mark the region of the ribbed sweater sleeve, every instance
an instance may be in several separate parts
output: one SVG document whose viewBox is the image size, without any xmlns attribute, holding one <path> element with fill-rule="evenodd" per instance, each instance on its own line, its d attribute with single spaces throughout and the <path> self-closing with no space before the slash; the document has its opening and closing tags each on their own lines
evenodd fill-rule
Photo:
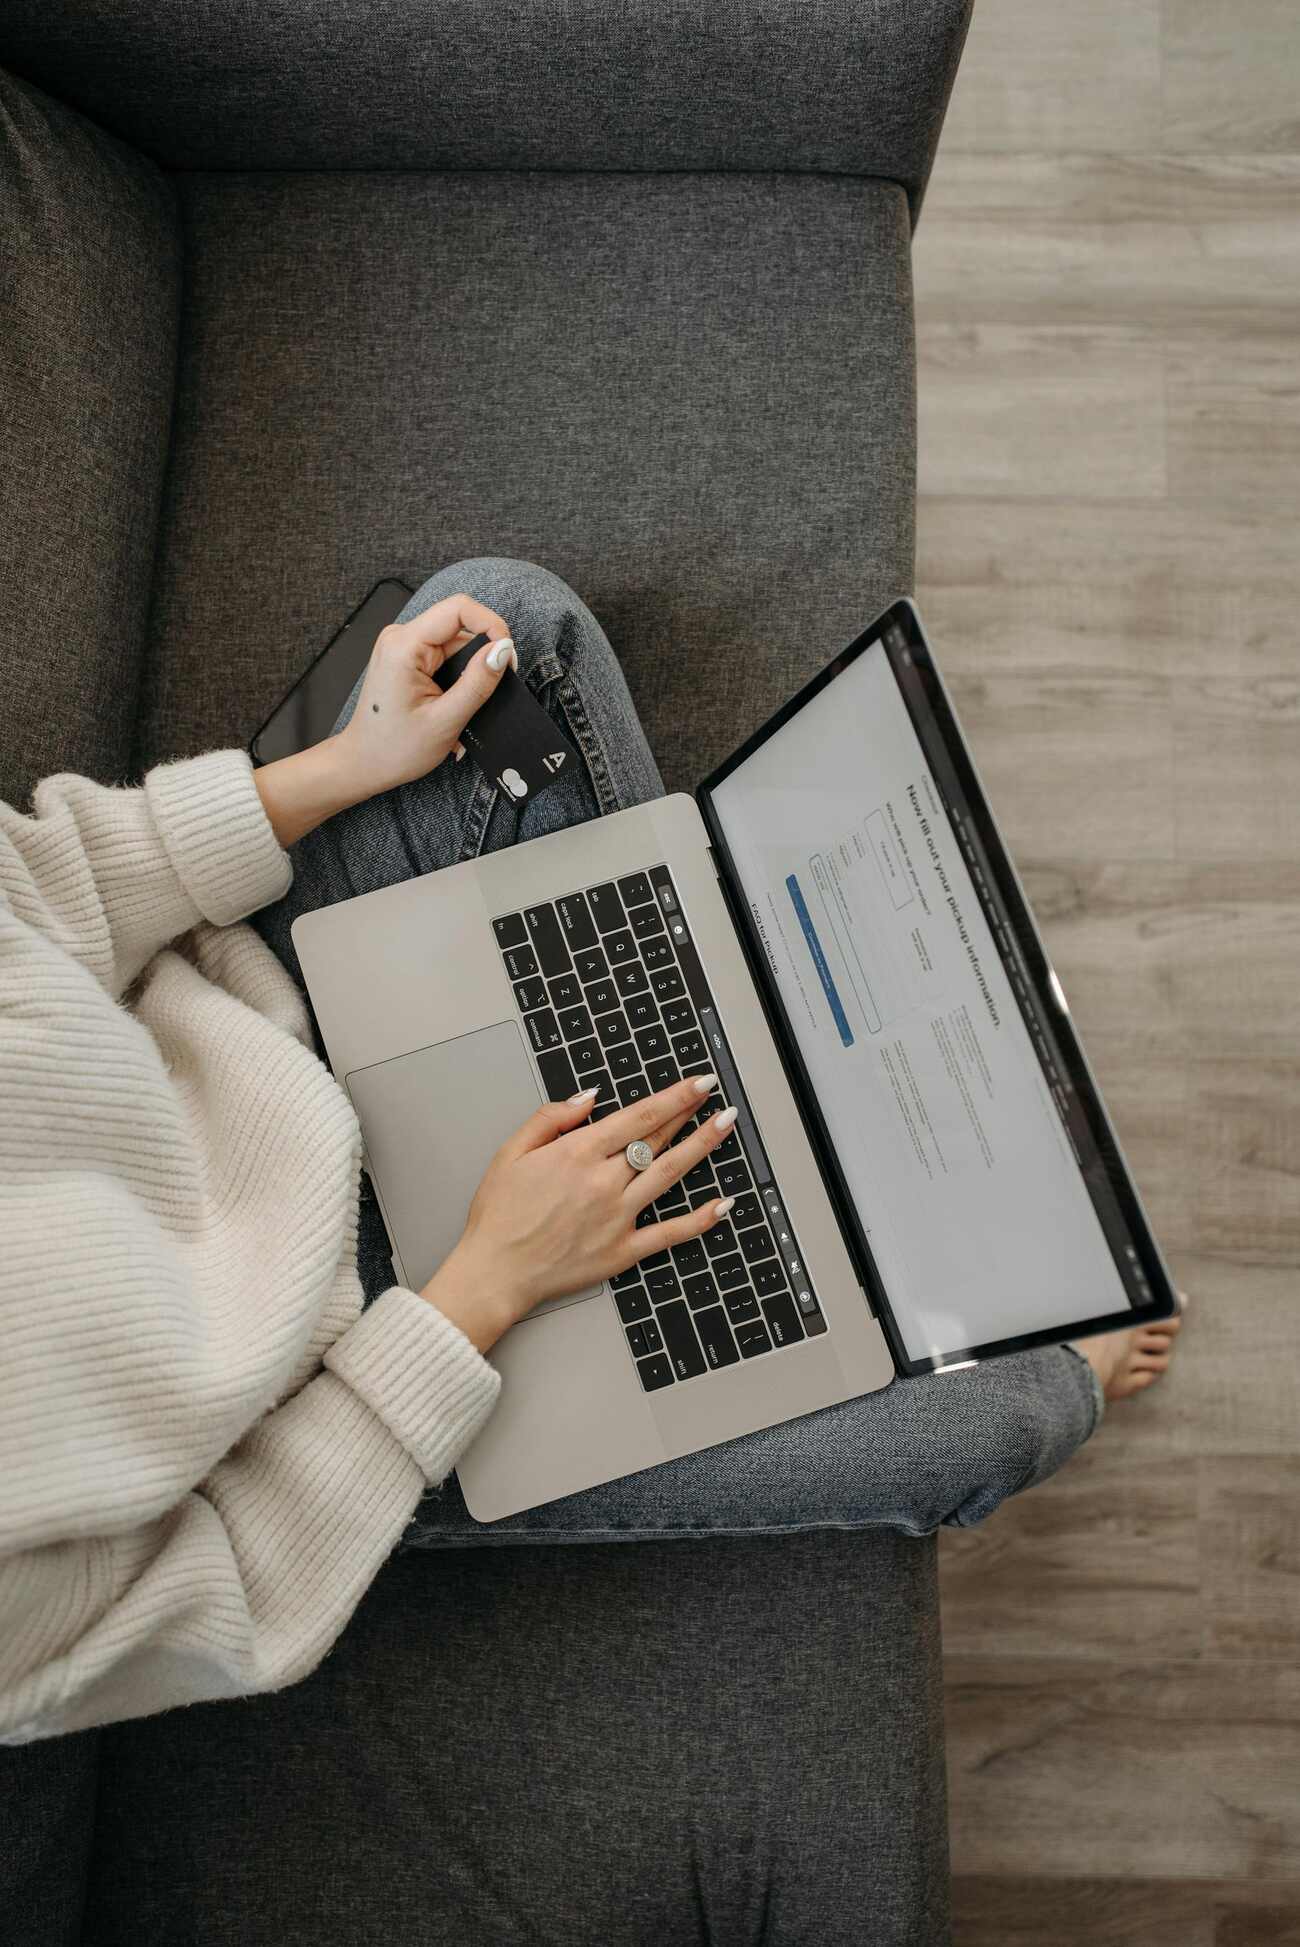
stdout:
<svg viewBox="0 0 1300 1947">
<path fill-rule="evenodd" d="M 16 916 L 91 971 L 112 996 L 117 999 L 156 952 L 202 919 L 224 927 L 283 896 L 292 882 L 292 864 L 268 822 L 246 752 L 228 748 L 154 767 L 140 787 L 105 786 L 73 773 L 56 773 L 36 785 L 31 816 L 0 802 L 0 846 L 4 846 L 3 890 Z"/>
<path fill-rule="evenodd" d="M 197 1487 L 159 1517 L 120 1533 L 72 1538 L 0 1556 L 0 1743 L 20 1743 L 203 1701 L 275 1690 L 308 1674 L 334 1643 L 409 1520 L 427 1482 L 439 1482 L 489 1414 L 501 1379 L 451 1321 L 414 1293 L 396 1286 L 380 1296 L 326 1357 L 327 1370 L 257 1424 Z M 106 1403 L 125 1424 L 123 1448 L 133 1432 L 121 1398 Z M 57 1448 L 60 1424 L 56 1412 L 45 1421 L 49 1447 Z M 24 1454 L 29 1470 L 54 1455 Z"/>
<path fill-rule="evenodd" d="M 291 876 L 242 751 L 222 751 L 156 768 L 134 791 L 61 774 L 37 786 L 32 817 L 0 804 L 0 1742 L 24 1742 L 199 1701 L 271 1690 L 308 1673 L 336 1639 L 430 1483 L 439 1483 L 491 1415 L 501 1377 L 453 1322 L 414 1292 L 394 1285 L 363 1312 L 355 1255 L 360 1131 L 347 1095 L 290 1026 L 302 999 L 288 973 L 241 916 L 285 892 Z M 192 928 L 196 954 L 158 951 Z"/>
</svg>

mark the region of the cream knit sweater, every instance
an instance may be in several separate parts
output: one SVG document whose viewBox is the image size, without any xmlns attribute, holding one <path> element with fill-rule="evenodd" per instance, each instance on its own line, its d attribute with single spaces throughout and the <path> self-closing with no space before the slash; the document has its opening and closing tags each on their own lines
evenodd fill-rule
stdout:
<svg viewBox="0 0 1300 1947">
<path fill-rule="evenodd" d="M 246 754 L 230 749 L 154 768 L 139 789 L 108 788 L 66 773 L 38 785 L 31 817 L 0 804 L 0 1739 L 14 1744 L 193 1702 L 272 1690 L 307 1675 L 337 1638 L 430 1483 L 441 1481 L 491 1413 L 501 1377 L 453 1323 L 409 1289 L 393 1286 L 364 1313 L 355 1264 L 360 1132 L 348 1099 L 313 1052 L 307 1012 L 295 983 L 243 917 L 287 892 L 293 870 L 265 815 Z"/>
</svg>

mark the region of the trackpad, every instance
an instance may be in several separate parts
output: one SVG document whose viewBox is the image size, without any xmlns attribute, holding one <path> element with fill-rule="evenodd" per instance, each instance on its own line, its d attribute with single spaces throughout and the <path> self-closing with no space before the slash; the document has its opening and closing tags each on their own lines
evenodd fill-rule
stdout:
<svg viewBox="0 0 1300 1947">
<path fill-rule="evenodd" d="M 497 1148 L 537 1107 L 542 1096 L 516 1023 L 506 1022 L 348 1073 L 345 1080 L 360 1122 L 389 1231 L 408 1285 L 419 1290 L 460 1239 L 474 1192 Z"/>
</svg>

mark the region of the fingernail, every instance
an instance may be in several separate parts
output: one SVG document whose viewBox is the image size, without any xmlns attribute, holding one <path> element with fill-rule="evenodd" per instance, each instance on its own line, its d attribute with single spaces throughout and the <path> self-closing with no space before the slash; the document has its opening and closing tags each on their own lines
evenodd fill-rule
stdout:
<svg viewBox="0 0 1300 1947">
<path fill-rule="evenodd" d="M 455 748 L 454 757 L 455 762 L 459 763 L 465 757 L 465 748 L 462 743 L 458 743 Z"/>
<path fill-rule="evenodd" d="M 495 672 L 501 671 L 508 660 L 512 669 L 518 671 L 518 656 L 512 639 L 506 636 L 492 646 L 485 659 L 487 666 Z"/>
<path fill-rule="evenodd" d="M 738 1108 L 734 1105 L 726 1108 L 717 1114 L 713 1119 L 715 1128 L 720 1131 L 724 1131 L 730 1128 L 738 1117 Z"/>
<path fill-rule="evenodd" d="M 720 1219 L 726 1216 L 734 1206 L 736 1199 L 732 1197 L 728 1197 L 721 1200 L 714 1205 L 714 1215 Z"/>
<path fill-rule="evenodd" d="M 695 1091 L 702 1096 L 708 1095 L 717 1083 L 718 1078 L 715 1073 L 709 1073 L 693 1078 Z"/>
<path fill-rule="evenodd" d="M 575 1105 L 591 1100 L 598 1092 L 598 1088 L 594 1086 L 579 1092 L 568 1098 L 569 1103 Z"/>
</svg>

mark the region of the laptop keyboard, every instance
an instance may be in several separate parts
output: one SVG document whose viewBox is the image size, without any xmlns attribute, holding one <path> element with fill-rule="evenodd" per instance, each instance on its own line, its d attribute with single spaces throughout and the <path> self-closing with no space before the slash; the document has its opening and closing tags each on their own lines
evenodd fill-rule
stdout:
<svg viewBox="0 0 1300 1947">
<path fill-rule="evenodd" d="M 737 1199 L 729 1215 L 698 1238 L 647 1257 L 609 1282 L 641 1386 L 647 1391 L 686 1382 L 827 1331 L 740 1082 L 669 871 L 661 864 L 493 919 L 495 936 L 549 1100 L 564 1100 L 584 1087 L 598 1087 L 593 1119 L 603 1118 L 688 1075 L 715 1070 L 720 1083 L 676 1141 L 730 1103 L 739 1111 L 734 1127 L 713 1152 L 637 1218 L 641 1228 L 727 1195 Z"/>
</svg>

